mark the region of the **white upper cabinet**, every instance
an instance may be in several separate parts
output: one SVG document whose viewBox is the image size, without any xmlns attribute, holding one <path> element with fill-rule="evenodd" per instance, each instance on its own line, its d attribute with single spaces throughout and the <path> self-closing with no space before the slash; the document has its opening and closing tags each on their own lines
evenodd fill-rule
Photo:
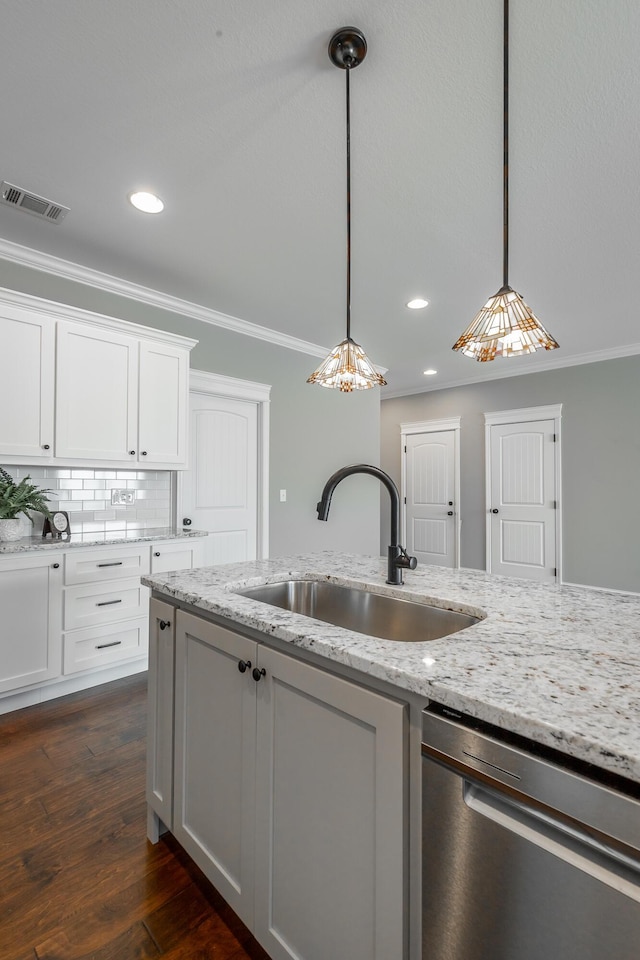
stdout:
<svg viewBox="0 0 640 960">
<path fill-rule="evenodd" d="M 139 456 L 137 426 L 138 340 L 117 332 L 74 323 L 58 322 L 57 338 L 56 431 L 55 454 L 57 458 L 99 461 L 137 461 Z"/>
<path fill-rule="evenodd" d="M 138 440 L 140 461 L 151 464 L 186 465 L 187 454 L 188 404 L 188 381 L 189 369 L 187 352 L 170 345 L 141 340 L 139 352 L 139 381 Z"/>
<path fill-rule="evenodd" d="M 0 304 L 0 338 L 4 359 L 0 381 L 0 409 L 5 412 L 0 421 L 0 452 L 5 456 L 42 459 L 52 457 L 54 442 L 54 406 L 55 322 L 48 317 L 25 315 L 22 311 Z"/>
<path fill-rule="evenodd" d="M 196 341 L 169 333 L 6 291 L 0 293 L 0 334 L 9 359 L 0 381 L 0 403 L 11 415 L 0 420 L 0 459 L 7 463 L 49 463 L 75 466 L 110 465 L 178 469 L 187 467 L 188 394 L 189 353 Z"/>
</svg>

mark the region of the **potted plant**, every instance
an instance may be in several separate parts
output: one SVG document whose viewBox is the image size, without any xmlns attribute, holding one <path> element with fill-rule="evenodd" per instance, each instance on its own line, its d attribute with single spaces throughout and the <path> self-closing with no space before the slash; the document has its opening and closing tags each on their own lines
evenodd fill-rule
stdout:
<svg viewBox="0 0 640 960">
<path fill-rule="evenodd" d="M 22 521 L 19 515 L 24 514 L 32 522 L 32 518 L 27 511 L 39 512 L 49 516 L 48 499 L 47 495 L 51 490 L 41 489 L 31 483 L 31 479 L 28 475 L 18 482 L 7 472 L 0 467 L 0 541 L 16 540 L 20 538 Z"/>
</svg>

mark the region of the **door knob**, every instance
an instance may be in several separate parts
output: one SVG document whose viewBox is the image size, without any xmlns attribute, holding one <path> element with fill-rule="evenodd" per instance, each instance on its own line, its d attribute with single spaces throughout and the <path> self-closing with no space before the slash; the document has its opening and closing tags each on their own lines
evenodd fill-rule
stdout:
<svg viewBox="0 0 640 960">
<path fill-rule="evenodd" d="M 183 526 L 190 526 L 192 522 L 190 518 L 186 517 L 184 517 L 182 522 Z"/>
<path fill-rule="evenodd" d="M 266 671 L 265 668 L 258 669 L 256 666 L 252 672 L 253 679 L 257 682 L 261 679 L 261 677 L 266 675 Z"/>
<path fill-rule="evenodd" d="M 171 625 L 170 621 L 160 620 L 159 622 L 159 626 L 160 630 L 164 630 Z"/>
<path fill-rule="evenodd" d="M 448 504 L 449 506 L 453 506 L 453 501 L 449 501 Z"/>
<path fill-rule="evenodd" d="M 241 659 L 238 663 L 238 668 L 239 672 L 244 673 L 247 669 L 251 668 L 251 660 L 242 661 Z"/>
<path fill-rule="evenodd" d="M 500 511 L 496 508 L 493 508 L 491 512 L 494 514 L 498 514 L 499 512 Z"/>
<path fill-rule="evenodd" d="M 454 511 L 450 510 L 446 512 L 448 516 L 453 516 Z"/>
</svg>

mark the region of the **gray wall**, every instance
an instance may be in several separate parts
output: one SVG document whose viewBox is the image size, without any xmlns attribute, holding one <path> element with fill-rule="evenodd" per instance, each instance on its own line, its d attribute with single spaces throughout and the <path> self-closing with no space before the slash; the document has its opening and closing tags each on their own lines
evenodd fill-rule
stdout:
<svg viewBox="0 0 640 960">
<path fill-rule="evenodd" d="M 200 341 L 191 354 L 191 367 L 197 369 L 271 384 L 270 461 L 270 556 L 295 552 L 336 549 L 377 555 L 379 538 L 379 495 L 376 483 L 367 477 L 350 478 L 335 496 L 328 523 L 318 522 L 314 508 L 326 479 L 338 467 L 358 461 L 379 463 L 379 391 L 375 390 L 345 394 L 305 384 L 306 378 L 321 361 L 312 357 L 84 285 L 0 260 L 0 286 L 193 338 Z M 287 489 L 287 503 L 279 503 L 279 489 Z M 327 339 L 319 330 L 318 341 Z"/>
<path fill-rule="evenodd" d="M 485 569 L 484 412 L 531 406 L 562 403 L 562 474 L 563 550 L 562 575 L 563 581 L 633 591 L 640 591 L 640 433 L 637 422 L 640 405 L 640 357 L 635 356 L 521 376 L 383 401 L 381 412 L 381 465 L 400 483 L 400 423 L 461 416 L 461 566 Z M 388 525 L 386 504 L 382 504 L 382 542 Z M 518 363 L 515 359 L 496 362 Z"/>
</svg>

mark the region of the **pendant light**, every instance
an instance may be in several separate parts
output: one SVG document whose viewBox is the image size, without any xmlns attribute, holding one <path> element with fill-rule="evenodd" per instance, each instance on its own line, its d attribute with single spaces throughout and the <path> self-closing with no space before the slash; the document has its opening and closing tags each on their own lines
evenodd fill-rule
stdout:
<svg viewBox="0 0 640 960">
<path fill-rule="evenodd" d="M 358 28 L 344 27 L 334 34 L 329 42 L 328 53 L 333 64 L 346 72 L 346 161 L 347 183 L 347 288 L 346 311 L 346 338 L 334 348 L 316 370 L 312 373 L 306 382 L 347 392 L 385 385 L 386 381 L 376 370 L 361 346 L 351 338 L 351 174 L 350 151 L 350 72 L 364 60 L 367 50 L 366 38 Z"/>
<path fill-rule="evenodd" d="M 508 94 L 509 48 L 509 0 L 504 0 L 503 64 L 503 286 L 490 298 L 451 349 L 482 362 L 493 360 L 497 356 L 509 357 L 532 353 L 541 348 L 548 350 L 554 349 L 560 346 L 539 321 L 518 293 L 511 288 L 508 282 L 508 233 L 509 229 L 508 184 L 509 167 L 508 146 L 509 101 Z"/>
</svg>

